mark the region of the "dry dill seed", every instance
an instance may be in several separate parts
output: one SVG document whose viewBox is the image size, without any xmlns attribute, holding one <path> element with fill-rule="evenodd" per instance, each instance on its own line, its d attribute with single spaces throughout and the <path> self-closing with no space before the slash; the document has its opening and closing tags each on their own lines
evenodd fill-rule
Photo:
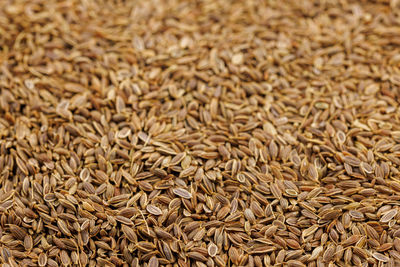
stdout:
<svg viewBox="0 0 400 267">
<path fill-rule="evenodd" d="M 385 223 L 389 222 L 392 219 L 397 215 L 398 211 L 397 209 L 392 209 L 384 213 L 383 214 L 383 215 L 380 220 L 380 222 Z"/>
<path fill-rule="evenodd" d="M 182 188 L 176 188 L 174 189 L 173 190 L 174 194 L 175 194 L 180 197 L 187 199 L 191 199 L 192 198 L 192 194 L 186 190 Z"/>
<path fill-rule="evenodd" d="M 146 209 L 150 214 L 157 215 L 161 215 L 162 213 L 162 211 L 156 206 L 150 204 L 148 205 L 147 205 Z"/>
<path fill-rule="evenodd" d="M 228 266 L 301 266 L 399 264 L 400 229 L 398 225 L 400 132 L 398 106 L 400 78 L 396 21 L 400 15 L 397 1 L 332 1 L 328 3 L 311 1 L 206 1 L 185 3 L 181 1 L 141 2 L 45 1 L 39 0 L 32 3 L 21 1 L 0 4 L 2 65 L 0 80 L 0 264 L 14 266 Z"/>
</svg>

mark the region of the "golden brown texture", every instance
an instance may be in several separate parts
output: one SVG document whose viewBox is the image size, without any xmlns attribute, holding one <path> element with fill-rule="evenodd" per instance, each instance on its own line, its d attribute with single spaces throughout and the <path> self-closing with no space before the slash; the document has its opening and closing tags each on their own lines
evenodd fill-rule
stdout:
<svg viewBox="0 0 400 267">
<path fill-rule="evenodd" d="M 380 266 L 400 266 L 400 171 L 400 125 L 399 121 L 400 73 L 400 11 L 398 1 L 287 1 L 237 1 L 215 0 L 193 1 L 57 1 L 53 0 L 11 1 L 0 0 L 0 262 L 5 266 L 222 266 Z"/>
</svg>

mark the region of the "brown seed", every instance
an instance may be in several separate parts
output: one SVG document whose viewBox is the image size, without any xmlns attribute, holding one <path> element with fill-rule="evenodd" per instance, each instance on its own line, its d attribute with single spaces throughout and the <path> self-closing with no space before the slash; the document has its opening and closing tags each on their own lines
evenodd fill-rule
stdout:
<svg viewBox="0 0 400 267">
<path fill-rule="evenodd" d="M 278 186 L 277 185 L 273 183 L 273 184 L 270 185 L 270 188 L 272 193 L 275 198 L 280 199 L 282 197 L 282 193 Z"/>
<path fill-rule="evenodd" d="M 151 257 L 149 262 L 148 265 L 150 267 L 157 267 L 159 266 L 159 262 L 157 258 L 154 256 L 152 257 Z"/>
<path fill-rule="evenodd" d="M 38 265 L 41 266 L 46 266 L 47 262 L 47 258 L 46 254 L 42 253 L 40 253 L 38 259 Z"/>
<path fill-rule="evenodd" d="M 201 254 L 197 252 L 188 252 L 187 255 L 188 257 L 198 261 L 206 262 L 207 260 L 207 258 Z"/>
<path fill-rule="evenodd" d="M 296 240 L 292 239 L 287 239 L 285 240 L 287 245 L 287 246 L 293 249 L 300 249 L 301 247 L 300 245 Z"/>
<path fill-rule="evenodd" d="M 341 211 L 339 210 L 331 210 L 327 212 L 321 217 L 324 220 L 331 220 L 336 218 L 341 215 Z"/>
<path fill-rule="evenodd" d="M 344 247 L 346 247 L 356 243 L 358 240 L 359 242 L 360 236 L 356 235 L 353 235 L 351 236 L 344 241 L 343 241 L 341 245 Z"/>
<path fill-rule="evenodd" d="M 149 204 L 148 204 L 146 208 L 147 211 L 151 214 L 158 216 L 162 214 L 162 213 L 161 209 L 156 206 Z"/>
<path fill-rule="evenodd" d="M 245 209 L 244 214 L 245 218 L 252 223 L 255 223 L 256 219 L 254 215 L 254 214 L 251 209 Z"/>
<path fill-rule="evenodd" d="M 187 199 L 191 199 L 192 198 L 192 194 L 190 193 L 186 190 L 182 188 L 174 188 L 173 190 L 174 194 L 175 194 L 180 197 Z"/>
<path fill-rule="evenodd" d="M 24 238 L 24 246 L 25 250 L 30 251 L 33 247 L 33 240 L 31 235 L 26 235 Z"/>
<path fill-rule="evenodd" d="M 24 239 L 27 234 L 26 230 L 16 225 L 12 224 L 9 227 L 11 234 L 16 238 L 20 240 L 24 240 Z"/>
<path fill-rule="evenodd" d="M 380 220 L 380 222 L 385 223 L 389 222 L 392 219 L 397 215 L 397 209 L 392 209 L 384 213 L 383 214 L 383 215 Z"/>
<path fill-rule="evenodd" d="M 178 164 L 185 158 L 186 154 L 185 152 L 181 152 L 183 153 L 179 153 L 174 156 L 170 162 L 170 165 L 173 166 Z"/>
<path fill-rule="evenodd" d="M 68 254 L 65 250 L 62 250 L 60 254 L 60 259 L 63 266 L 69 266 L 71 262 L 71 260 Z"/>
<path fill-rule="evenodd" d="M 305 267 L 306 265 L 300 261 L 296 260 L 290 260 L 287 262 L 287 266 L 290 267 Z"/>
<path fill-rule="evenodd" d="M 389 260 L 389 258 L 383 254 L 377 252 L 374 252 L 373 254 L 372 252 L 372 256 L 377 260 L 383 262 L 388 262 Z"/>
<path fill-rule="evenodd" d="M 324 262 L 328 262 L 333 258 L 335 251 L 335 247 L 333 246 L 328 246 L 328 247 L 323 254 L 323 260 Z"/>
<path fill-rule="evenodd" d="M 216 256 L 218 252 L 218 248 L 214 243 L 210 242 L 210 244 L 208 246 L 208 255 L 212 257 L 215 257 Z"/>
<path fill-rule="evenodd" d="M 72 235 L 69 229 L 68 228 L 67 224 L 62 220 L 57 220 L 57 225 L 60 230 L 63 234 L 68 236 L 72 236 Z"/>
<path fill-rule="evenodd" d="M 313 234 L 314 233 L 318 230 L 318 225 L 315 224 L 311 226 L 303 231 L 302 236 L 304 238 L 308 236 Z"/>
<path fill-rule="evenodd" d="M 368 225 L 366 225 L 366 232 L 369 237 L 373 239 L 377 240 L 379 239 L 379 235 L 376 230 L 372 227 Z"/>
<path fill-rule="evenodd" d="M 32 1 L 11 1 L 1 7 L 0 130 L 0 259 L 5 266 L 199 266 L 360 266 L 399 265 L 400 237 L 398 205 L 400 188 L 400 137 L 398 104 L 400 83 L 398 43 L 397 1 L 357 1 L 356 5 L 316 4 L 312 1 L 257 1 L 256 9 L 250 1 L 237 1 L 232 5 L 219 1 L 204 0 L 194 4 L 180 1 L 87 1 L 77 4 L 70 1 L 36 0 Z"/>
<path fill-rule="evenodd" d="M 135 232 L 132 228 L 128 226 L 122 225 L 122 230 L 128 240 L 132 242 L 137 242 L 137 236 Z"/>
<path fill-rule="evenodd" d="M 393 242 L 394 248 L 398 251 L 400 252 L 400 239 L 397 237 L 396 237 Z"/>
<path fill-rule="evenodd" d="M 349 210 L 349 214 L 353 219 L 360 220 L 364 218 L 364 215 L 360 212 L 355 210 L 351 210 L 350 212 Z"/>
<path fill-rule="evenodd" d="M 391 243 L 385 243 L 383 244 L 376 249 L 377 251 L 382 252 L 386 251 L 392 248 L 393 246 L 393 244 Z"/>
<path fill-rule="evenodd" d="M 317 259 L 321 254 L 324 250 L 323 246 L 319 246 L 317 247 L 313 250 L 311 255 L 309 259 L 310 262 Z M 329 256 L 328 254 L 327 256 Z"/>
<path fill-rule="evenodd" d="M 311 180 L 317 181 L 318 179 L 318 172 L 316 168 L 313 164 L 309 164 L 308 171 L 309 176 Z"/>
<path fill-rule="evenodd" d="M 359 166 L 361 162 L 358 158 L 351 156 L 345 156 L 344 158 L 344 162 L 350 165 L 351 166 L 355 166 L 355 167 Z"/>
</svg>

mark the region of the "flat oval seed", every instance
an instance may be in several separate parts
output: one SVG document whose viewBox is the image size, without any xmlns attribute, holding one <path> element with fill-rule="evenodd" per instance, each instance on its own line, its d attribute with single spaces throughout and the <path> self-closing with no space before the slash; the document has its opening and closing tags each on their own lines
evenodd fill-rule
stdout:
<svg viewBox="0 0 400 267">
<path fill-rule="evenodd" d="M 171 191 L 173 191 L 173 193 L 180 197 L 187 199 L 191 199 L 192 198 L 192 194 L 186 190 L 182 188 L 175 188 Z"/>
<path fill-rule="evenodd" d="M 148 267 L 157 267 L 159 266 L 159 262 L 157 258 L 155 257 L 157 256 L 153 256 L 149 261 Z"/>
<path fill-rule="evenodd" d="M 384 213 L 383 214 L 383 215 L 380 220 L 380 222 L 385 223 L 389 222 L 392 219 L 396 216 L 398 212 L 397 209 L 393 209 L 388 211 Z"/>
<path fill-rule="evenodd" d="M 155 215 L 157 216 L 162 214 L 162 213 L 161 209 L 156 206 L 152 205 L 153 204 L 148 204 L 146 208 L 146 209 L 150 214 Z"/>
<path fill-rule="evenodd" d="M 383 262 L 387 262 L 389 261 L 389 257 L 388 257 L 383 254 L 376 252 L 375 252 L 371 255 L 377 260 Z"/>
<path fill-rule="evenodd" d="M 218 248 L 214 243 L 210 242 L 209 246 L 208 244 L 208 249 L 207 249 L 209 256 L 214 257 L 216 256 L 218 252 Z"/>
</svg>

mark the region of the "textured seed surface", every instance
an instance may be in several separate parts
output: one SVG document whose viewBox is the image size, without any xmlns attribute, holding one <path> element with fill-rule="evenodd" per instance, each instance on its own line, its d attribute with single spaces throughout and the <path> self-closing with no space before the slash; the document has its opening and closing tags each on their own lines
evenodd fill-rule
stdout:
<svg viewBox="0 0 400 267">
<path fill-rule="evenodd" d="M 162 213 L 161 209 L 156 206 L 150 204 L 148 205 L 147 205 L 146 209 L 150 214 L 157 215 L 161 215 Z"/>
<path fill-rule="evenodd" d="M 347 0 L 313 1 L 204 0 L 200 1 L 166 0 L 138 1 L 18 0 L 0 2 L 0 266 L 365 266 L 400 266 L 400 36 L 400 0 L 365 1 Z"/>
<path fill-rule="evenodd" d="M 180 197 L 187 199 L 188 199 L 192 198 L 192 194 L 186 190 L 182 188 L 175 188 L 177 189 L 173 189 L 174 194 L 175 194 Z"/>
</svg>

